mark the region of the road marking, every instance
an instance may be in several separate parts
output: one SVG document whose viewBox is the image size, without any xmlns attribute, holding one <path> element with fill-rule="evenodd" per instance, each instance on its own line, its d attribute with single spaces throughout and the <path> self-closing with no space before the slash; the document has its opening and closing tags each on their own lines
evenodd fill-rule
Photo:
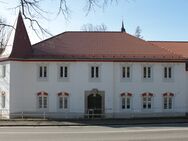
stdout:
<svg viewBox="0 0 188 141">
<path fill-rule="evenodd" d="M 98 134 L 113 133 L 131 133 L 152 132 L 159 132 L 174 131 L 188 131 L 188 128 L 170 128 L 166 129 L 139 129 L 133 130 L 135 129 L 120 130 L 122 129 L 118 130 L 109 131 L 105 130 L 107 131 L 72 131 L 74 132 L 70 131 L 60 131 L 62 132 L 58 131 L 0 131 L 0 134 Z"/>
</svg>

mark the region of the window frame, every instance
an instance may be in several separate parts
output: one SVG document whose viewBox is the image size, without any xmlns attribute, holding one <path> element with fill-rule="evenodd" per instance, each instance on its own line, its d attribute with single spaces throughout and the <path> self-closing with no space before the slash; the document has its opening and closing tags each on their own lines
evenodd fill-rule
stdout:
<svg viewBox="0 0 188 141">
<path fill-rule="evenodd" d="M 173 82 L 174 78 L 174 66 L 169 64 L 165 65 L 162 65 L 162 77 L 164 82 Z M 169 77 L 169 68 L 171 68 L 171 77 Z M 167 77 L 165 79 L 165 68 L 167 68 L 167 72 L 166 73 Z"/>
<path fill-rule="evenodd" d="M 1 97 L 1 109 L 5 109 L 6 107 L 6 94 L 3 90 L 0 94 L 2 95 L 0 95 Z"/>
<path fill-rule="evenodd" d="M 162 107 L 164 111 L 173 111 L 174 107 L 174 97 L 175 97 L 174 93 L 168 92 L 162 94 L 163 100 L 163 101 L 162 105 L 163 103 Z M 166 109 L 165 106 L 165 97 L 167 101 L 166 105 Z M 169 103 L 170 100 L 171 98 L 171 109 L 170 106 L 170 101 Z"/>
<path fill-rule="evenodd" d="M 69 98 L 70 100 L 70 94 L 66 92 L 61 92 L 57 94 L 57 107 L 58 111 L 63 112 L 68 112 L 70 107 L 70 103 L 69 105 L 70 101 Z M 62 108 L 60 108 L 60 97 L 62 100 Z M 66 109 L 64 103 L 65 105 L 65 97 L 67 101 L 67 106 L 66 104 L 67 108 Z"/>
<path fill-rule="evenodd" d="M 142 66 L 142 80 L 147 82 L 148 81 L 152 81 L 153 79 L 153 65 L 149 64 L 145 64 L 143 65 Z M 145 72 L 146 71 L 146 75 Z M 146 70 L 145 69 L 146 67 Z M 149 78 L 149 76 L 150 76 L 150 77 Z"/>
<path fill-rule="evenodd" d="M 102 69 L 101 64 L 89 64 L 89 74 L 88 72 L 89 77 L 89 81 L 92 82 L 97 82 L 101 81 L 101 79 Z M 93 72 L 94 72 L 94 76 L 92 78 L 92 72 Z M 96 73 L 96 70 L 98 70 L 98 73 Z M 92 71 L 93 66 L 94 68 L 94 70 Z M 98 77 L 95 76 L 98 75 Z"/>
<path fill-rule="evenodd" d="M 132 65 L 128 64 L 121 64 L 120 67 L 120 80 L 123 81 L 131 81 L 132 79 Z M 129 68 L 129 77 L 127 77 L 127 68 Z M 125 72 L 123 72 L 123 70 L 125 67 Z M 125 77 L 122 76 L 125 75 Z M 124 75 L 124 73 L 125 73 L 125 74 Z"/>
<path fill-rule="evenodd" d="M 37 104 L 37 109 L 39 110 L 43 110 L 41 111 L 46 110 L 44 111 L 48 110 L 49 106 L 49 96 L 47 92 L 41 91 L 42 92 L 38 92 L 37 95 L 37 102 L 36 106 Z M 40 98 L 41 100 L 41 105 L 40 102 Z M 45 100 L 46 98 L 46 102 Z"/>
<path fill-rule="evenodd" d="M 60 82 L 61 81 L 69 81 L 70 77 L 70 65 L 68 64 L 58 64 L 57 67 L 57 74 L 58 72 L 57 77 Z M 67 77 L 63 76 L 62 78 L 61 75 L 61 66 L 63 69 L 63 75 L 65 75 L 65 66 L 67 69 Z"/>
<path fill-rule="evenodd" d="M 124 112 L 130 112 L 132 110 L 133 106 L 132 103 L 133 105 L 132 101 L 133 97 L 132 93 L 126 92 L 125 93 L 121 93 L 120 96 L 120 110 Z M 127 102 L 129 98 L 129 104 Z M 124 109 L 123 106 L 123 101 L 124 103 Z M 129 109 L 127 106 L 129 105 Z"/>
<path fill-rule="evenodd" d="M 141 95 L 141 99 L 142 103 L 141 101 L 141 106 L 142 110 L 146 111 L 150 111 L 153 110 L 154 95 L 155 94 L 148 92 L 144 92 L 146 93 L 142 93 Z M 146 106 L 144 109 L 144 97 L 146 100 L 145 104 L 146 102 Z"/>
<path fill-rule="evenodd" d="M 2 79 L 6 77 L 6 68 L 7 70 L 6 64 L 2 64 L 1 66 L 0 64 L 0 70 L 1 68 L 0 72 L 1 70 L 0 78 L 2 78 Z"/>
<path fill-rule="evenodd" d="M 49 77 L 49 65 L 48 64 L 39 64 L 37 65 L 37 79 L 41 81 L 47 81 Z M 46 71 L 44 71 L 44 68 L 47 68 L 45 69 Z M 46 74 L 46 77 L 43 76 Z M 41 70 L 41 68 L 43 69 Z M 42 71 L 42 72 L 41 71 Z M 45 73 L 46 72 L 46 73 Z M 42 75 L 42 76 L 41 75 Z"/>
</svg>

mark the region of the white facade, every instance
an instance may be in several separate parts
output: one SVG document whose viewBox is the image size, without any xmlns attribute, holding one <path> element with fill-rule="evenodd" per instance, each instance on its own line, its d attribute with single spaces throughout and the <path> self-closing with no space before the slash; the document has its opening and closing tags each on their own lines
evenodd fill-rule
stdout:
<svg viewBox="0 0 188 141">
<path fill-rule="evenodd" d="M 12 115 L 24 112 L 30 114 L 40 114 L 44 113 L 51 117 L 72 118 L 80 118 L 85 116 L 83 115 L 88 114 L 87 100 L 86 100 L 88 95 L 94 90 L 103 93 L 103 98 L 102 105 L 103 110 L 102 114 L 107 118 L 115 117 L 117 118 L 155 116 L 174 116 L 185 115 L 188 110 L 187 99 L 188 101 L 187 92 L 188 92 L 187 85 L 188 75 L 185 69 L 185 63 L 162 63 L 116 62 L 41 62 L 32 62 L 11 61 L 7 62 L 1 62 L 1 65 L 6 65 L 6 76 L 0 78 L 0 88 L 1 92 L 5 92 L 6 98 L 6 106 L 1 109 L 3 116 L 9 117 L 9 113 Z M 63 92 L 68 93 L 68 101 L 66 109 L 59 109 L 58 93 Z M 47 98 L 47 108 L 39 108 L 38 101 L 38 92 L 44 92 L 48 93 Z M 151 109 L 143 109 L 143 93 L 152 93 L 153 95 L 151 101 Z M 174 93 L 172 100 L 172 108 L 168 109 L 164 109 L 164 98 L 163 93 Z M 130 109 L 122 109 L 122 93 L 131 93 L 130 100 Z M 64 79 L 59 79 L 59 66 L 68 66 L 68 78 Z M 151 79 L 147 80 L 143 79 L 143 66 L 151 66 Z M 130 66 L 130 79 L 122 79 L 122 66 Z M 171 79 L 167 80 L 164 77 L 164 67 L 171 66 L 172 70 L 172 75 Z M 99 78 L 91 78 L 91 66 L 99 66 Z M 39 75 L 40 71 L 40 66 L 47 66 L 47 79 L 40 79 Z"/>
</svg>

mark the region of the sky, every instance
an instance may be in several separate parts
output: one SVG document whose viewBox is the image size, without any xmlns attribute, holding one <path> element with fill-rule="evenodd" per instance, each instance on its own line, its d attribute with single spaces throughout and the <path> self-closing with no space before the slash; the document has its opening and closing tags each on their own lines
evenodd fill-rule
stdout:
<svg viewBox="0 0 188 141">
<path fill-rule="evenodd" d="M 187 16 L 188 12 L 188 0 L 118 0 L 118 3 L 114 2 L 108 4 L 104 9 L 96 6 L 87 16 L 84 8 L 86 4 L 86 0 L 67 0 L 67 3 L 70 9 L 70 16 L 66 20 L 63 15 L 57 16 L 51 13 L 57 12 L 57 0 L 43 0 L 40 5 L 49 14 L 44 14 L 48 19 L 46 20 L 39 17 L 39 21 L 43 27 L 44 27 L 54 35 L 56 35 L 66 31 L 80 31 L 82 26 L 83 25 L 89 23 L 95 25 L 105 24 L 108 31 L 120 31 L 121 27 L 122 20 L 124 21 L 126 32 L 130 34 L 134 35 L 137 26 L 140 26 L 142 35 L 144 40 L 155 40 L 182 41 L 188 41 L 188 20 Z M 0 0 L 0 16 L 6 19 L 7 23 L 14 24 L 16 20 L 18 13 L 18 8 L 16 11 L 14 8 L 17 4 L 18 0 Z M 36 36 L 30 28 L 28 21 L 25 21 L 27 30 L 32 43 L 32 44 L 40 41 L 41 39 L 37 38 Z"/>
</svg>

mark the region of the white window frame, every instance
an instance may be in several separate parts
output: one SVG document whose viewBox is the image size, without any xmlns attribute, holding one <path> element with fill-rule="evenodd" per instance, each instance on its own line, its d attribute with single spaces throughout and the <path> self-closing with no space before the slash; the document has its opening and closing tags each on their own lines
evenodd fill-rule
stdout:
<svg viewBox="0 0 188 141">
<path fill-rule="evenodd" d="M 40 80 L 44 81 L 48 80 L 49 74 L 49 65 L 47 64 L 38 64 L 37 69 L 37 76 L 38 80 Z M 46 66 L 46 72 L 45 74 L 44 69 Z M 42 67 L 42 71 L 41 73 L 41 69 Z"/>
<path fill-rule="evenodd" d="M 1 94 L 1 109 L 5 109 L 6 107 L 6 94 L 3 90 L 0 94 Z"/>
<path fill-rule="evenodd" d="M 153 79 L 153 65 L 142 65 L 142 77 L 143 81 L 152 81 Z M 145 72 L 145 67 L 146 69 L 146 75 Z"/>
<path fill-rule="evenodd" d="M 174 67 L 171 65 L 163 65 L 163 69 L 162 73 L 163 81 L 167 82 L 175 80 L 174 79 Z M 170 73 L 169 72 L 169 67 L 171 70 L 171 77 L 169 77 Z M 165 78 L 165 67 L 167 69 L 166 76 Z"/>
<path fill-rule="evenodd" d="M 70 95 L 69 94 L 65 92 L 62 92 L 58 94 L 57 97 L 57 103 L 58 111 L 67 112 L 69 111 L 69 101 L 70 103 L 69 97 Z M 60 108 L 60 97 L 62 100 L 62 108 Z M 64 103 L 66 98 L 67 102 L 67 106 L 66 104 L 67 108 L 66 109 Z"/>
<path fill-rule="evenodd" d="M 130 93 L 123 93 L 120 95 L 120 110 L 124 112 L 130 112 L 132 109 L 133 104 L 132 106 L 132 94 Z M 128 98 L 129 100 L 129 104 L 127 102 Z M 123 101 L 124 103 L 124 109 L 123 106 Z M 130 96 L 129 94 L 130 94 L 131 94 Z M 129 106 L 129 109 L 128 107 Z"/>
<path fill-rule="evenodd" d="M 97 82 L 101 80 L 101 74 L 102 68 L 100 64 L 89 64 L 89 81 L 93 82 Z M 94 67 L 94 74 L 93 75 L 95 76 L 92 77 L 92 67 Z M 97 69 L 95 68 L 98 68 L 98 73 L 96 73 Z M 98 74 L 98 78 L 97 76 Z"/>
<path fill-rule="evenodd" d="M 164 94 L 166 94 L 165 96 L 163 93 L 163 110 L 166 111 L 173 111 L 174 107 L 174 95 L 172 92 L 173 95 L 169 95 L 172 94 L 168 92 Z M 166 108 L 165 107 L 165 97 L 167 99 Z M 170 98 L 171 100 L 171 106 L 170 103 Z"/>
<path fill-rule="evenodd" d="M 0 65 L 0 70 L 1 68 L 0 72 L 1 72 L 0 76 L 1 78 L 5 78 L 6 76 L 6 64 L 2 64 L 4 65 Z"/>
<path fill-rule="evenodd" d="M 37 109 L 40 110 L 47 110 L 49 106 L 49 101 L 48 96 L 49 98 L 48 93 L 42 91 L 42 92 L 37 93 Z M 41 103 L 42 101 L 41 105 L 39 99 L 40 101 L 40 99 L 41 97 Z M 45 97 L 46 99 L 46 105 L 45 102 Z"/>
<path fill-rule="evenodd" d="M 68 64 L 58 64 L 58 80 L 63 81 L 68 81 L 70 77 L 70 68 Z M 63 69 L 63 75 L 61 78 L 61 66 Z M 65 74 L 65 68 L 67 68 L 67 73 L 66 71 L 67 76 L 66 78 Z"/>
<path fill-rule="evenodd" d="M 120 67 L 120 77 L 121 81 L 131 81 L 132 79 L 132 65 L 122 64 Z M 129 67 L 129 77 L 126 75 L 128 74 L 127 70 Z M 124 71 L 122 70 L 125 69 Z M 124 75 L 124 73 L 125 73 L 125 74 Z"/>
<path fill-rule="evenodd" d="M 141 102 L 142 106 L 141 105 L 142 109 L 142 110 L 146 111 L 150 111 L 153 109 L 153 105 L 154 95 L 152 93 L 146 92 L 148 93 L 143 93 L 141 96 L 142 100 L 142 104 Z M 146 106 L 144 109 L 144 98 L 146 98 Z M 143 94 L 147 94 L 145 95 L 143 97 Z M 151 94 L 153 95 L 150 95 Z M 152 100 L 149 100 L 150 99 Z M 149 107 L 149 105 L 150 105 L 150 106 Z"/>
</svg>

